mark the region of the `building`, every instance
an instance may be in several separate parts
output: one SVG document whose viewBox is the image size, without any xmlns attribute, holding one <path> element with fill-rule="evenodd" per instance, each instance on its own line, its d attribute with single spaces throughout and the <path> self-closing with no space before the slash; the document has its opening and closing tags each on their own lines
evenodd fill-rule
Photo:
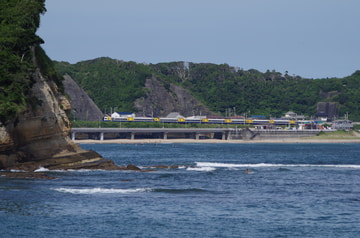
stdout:
<svg viewBox="0 0 360 238">
<path fill-rule="evenodd" d="M 298 115 L 297 113 L 290 111 L 286 113 L 285 114 L 284 118 L 283 116 L 282 119 L 286 119 L 299 120 L 304 120 L 305 118 L 305 116 L 303 115 Z"/>
<path fill-rule="evenodd" d="M 111 118 L 122 118 L 135 117 L 135 114 L 134 113 L 124 112 L 115 112 L 111 114 Z"/>
<path fill-rule="evenodd" d="M 173 112 L 169 113 L 166 117 L 167 118 L 173 118 L 178 119 L 182 118 L 183 120 L 184 116 L 183 116 L 178 112 Z"/>
</svg>

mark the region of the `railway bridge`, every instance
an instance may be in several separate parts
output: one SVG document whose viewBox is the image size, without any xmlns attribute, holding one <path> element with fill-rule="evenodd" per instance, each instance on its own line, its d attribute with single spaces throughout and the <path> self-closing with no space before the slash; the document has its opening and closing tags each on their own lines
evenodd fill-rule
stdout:
<svg viewBox="0 0 360 238">
<path fill-rule="evenodd" d="M 72 128 L 71 133 L 71 140 L 86 139 L 95 139 L 99 140 L 114 139 L 132 139 L 130 140 L 140 139 L 193 139 L 197 140 L 202 139 L 237 140 L 258 140 L 275 139 L 294 138 L 314 136 L 320 132 L 320 130 L 261 130 L 244 128 L 246 129 L 230 128 Z"/>
<path fill-rule="evenodd" d="M 72 128 L 71 133 L 71 139 L 74 140 L 78 139 L 77 134 L 87 134 L 92 138 L 96 139 L 103 140 L 107 138 L 118 139 L 131 139 L 133 140 L 137 138 L 156 138 L 160 139 L 183 138 L 188 138 L 197 139 L 206 138 L 226 140 L 230 139 L 231 132 L 235 130 L 234 128 Z"/>
</svg>

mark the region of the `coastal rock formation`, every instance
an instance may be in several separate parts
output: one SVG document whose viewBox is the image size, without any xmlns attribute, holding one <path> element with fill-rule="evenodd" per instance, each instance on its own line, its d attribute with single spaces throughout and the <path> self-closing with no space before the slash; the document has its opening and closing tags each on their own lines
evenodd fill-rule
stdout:
<svg viewBox="0 0 360 238">
<path fill-rule="evenodd" d="M 172 112 L 180 112 L 184 116 L 201 115 L 212 115 L 213 113 L 186 90 L 182 87 L 169 83 L 165 85 L 158 80 L 158 79 L 154 77 L 146 80 L 145 86 L 147 94 L 146 96 L 135 101 L 135 106 L 140 113 L 142 112 L 144 115 L 160 115 L 165 116 Z"/>
<path fill-rule="evenodd" d="M 63 83 L 65 92 L 70 98 L 71 108 L 71 117 L 77 120 L 93 121 L 97 121 L 102 120 L 103 116 L 102 112 L 88 95 L 69 75 L 65 75 Z"/>
<path fill-rule="evenodd" d="M 99 169 L 120 169 L 110 160 L 105 159 L 100 155 L 93 151 L 86 151 L 70 140 L 69 135 L 71 127 L 67 114 L 71 108 L 69 101 L 59 92 L 57 86 L 54 82 L 43 77 L 38 68 L 34 73 L 33 78 L 35 82 L 29 92 L 28 97 L 33 99 L 21 113 L 15 118 L 5 125 L 1 125 L 0 130 L 0 169 L 5 170 L 16 170 L 33 171 L 39 168 L 56 169 L 78 169 L 82 168 Z"/>
<path fill-rule="evenodd" d="M 69 139 L 69 135 L 71 127 L 68 117 L 71 107 L 70 103 L 62 93 L 63 89 L 62 79 L 57 73 L 51 60 L 40 46 L 44 41 L 35 33 L 40 25 L 40 15 L 46 13 L 45 0 L 27 1 L 2 1 L 0 14 L 1 24 L 1 32 L 0 43 L 1 47 L 0 76 L 0 168 L 0 176 L 6 175 L 8 171 L 21 170 L 30 172 L 35 170 L 60 169 L 98 168 L 105 169 L 120 169 L 110 160 L 105 159 L 95 151 L 85 151 Z"/>
</svg>

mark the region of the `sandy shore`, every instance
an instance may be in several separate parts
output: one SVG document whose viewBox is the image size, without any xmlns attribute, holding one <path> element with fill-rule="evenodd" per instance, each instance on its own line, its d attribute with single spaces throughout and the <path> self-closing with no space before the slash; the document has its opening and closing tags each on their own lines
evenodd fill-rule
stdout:
<svg viewBox="0 0 360 238">
<path fill-rule="evenodd" d="M 360 143 L 360 139 L 324 139 L 302 138 L 286 138 L 282 139 L 278 139 L 258 140 L 230 140 L 208 139 L 201 139 L 197 140 L 193 139 L 166 139 L 168 140 L 160 139 L 138 139 L 130 140 L 126 139 L 106 140 L 101 141 L 99 140 L 77 140 L 74 142 L 81 144 L 157 144 L 161 143 L 165 144 L 178 143 L 226 143 L 241 144 L 264 143 L 323 143 Z"/>
</svg>

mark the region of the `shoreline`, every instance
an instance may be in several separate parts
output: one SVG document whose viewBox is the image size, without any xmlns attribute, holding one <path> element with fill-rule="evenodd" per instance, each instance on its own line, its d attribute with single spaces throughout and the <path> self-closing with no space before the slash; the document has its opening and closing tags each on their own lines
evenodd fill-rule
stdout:
<svg viewBox="0 0 360 238">
<path fill-rule="evenodd" d="M 200 140 L 192 139 L 132 139 L 134 140 L 126 139 L 121 139 L 97 140 L 86 139 L 82 140 L 75 140 L 74 142 L 78 144 L 161 144 L 184 143 L 203 143 L 226 144 L 259 144 L 263 143 L 272 144 L 272 143 L 277 144 L 310 144 L 333 143 L 360 143 L 360 139 L 324 139 L 302 138 L 285 138 L 283 139 L 276 139 L 254 140 L 230 140 L 208 139 L 198 139 Z"/>
</svg>

